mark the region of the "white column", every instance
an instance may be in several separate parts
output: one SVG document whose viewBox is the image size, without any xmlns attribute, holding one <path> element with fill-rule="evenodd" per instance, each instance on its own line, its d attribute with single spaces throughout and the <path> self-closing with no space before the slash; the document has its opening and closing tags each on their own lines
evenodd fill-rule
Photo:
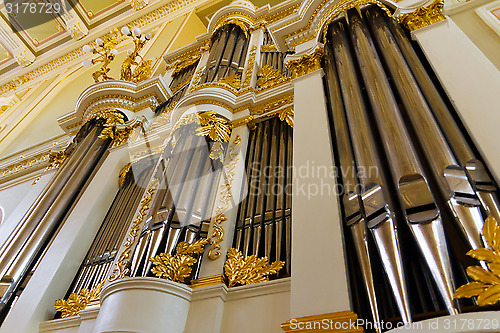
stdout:
<svg viewBox="0 0 500 333">
<path fill-rule="evenodd" d="M 317 70 L 294 80 L 294 119 L 293 142 L 293 162 L 294 168 L 292 220 L 291 307 L 290 318 L 295 318 L 349 310 L 350 306 L 344 255 L 343 236 L 338 199 L 334 192 L 335 180 L 331 175 L 335 165 L 333 157 L 327 112 L 322 79 L 323 71 Z"/>
<path fill-rule="evenodd" d="M 55 313 L 54 301 L 64 297 L 110 206 L 118 190 L 118 175 L 120 170 L 129 160 L 128 148 L 123 146 L 110 152 L 68 217 L 42 259 L 25 289 L 0 328 L 0 333 L 29 333 L 38 332 L 38 326 L 40 322 L 51 319 Z"/>
<path fill-rule="evenodd" d="M 442 84 L 450 97 L 469 132 L 477 144 L 497 180 L 500 179 L 500 154 L 498 150 L 498 142 L 500 142 L 500 133 L 498 126 L 500 119 L 498 96 L 500 89 L 500 72 L 449 17 L 448 19 L 417 30 L 412 33 L 413 37 L 418 41 Z"/>
</svg>

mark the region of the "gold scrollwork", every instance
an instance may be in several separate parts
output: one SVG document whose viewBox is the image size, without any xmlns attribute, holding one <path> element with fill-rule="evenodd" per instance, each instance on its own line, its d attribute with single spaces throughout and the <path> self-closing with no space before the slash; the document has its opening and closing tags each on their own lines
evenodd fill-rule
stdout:
<svg viewBox="0 0 500 333">
<path fill-rule="evenodd" d="M 268 52 L 277 51 L 277 49 L 275 45 L 273 44 L 264 44 L 266 45 L 261 45 L 260 50 L 262 52 Z"/>
<path fill-rule="evenodd" d="M 253 45 L 251 48 L 249 55 L 249 58 L 246 65 L 244 78 L 243 87 L 250 87 L 251 79 L 252 79 L 255 61 L 256 54 L 257 50 L 257 46 Z"/>
<path fill-rule="evenodd" d="M 242 85 L 241 84 L 241 77 L 237 74 L 229 76 L 228 76 L 221 79 L 217 81 L 214 82 L 216 82 L 229 85 L 231 87 L 237 90 L 241 89 Z"/>
<path fill-rule="evenodd" d="M 119 186 L 122 187 L 124 183 L 129 171 L 131 170 L 131 166 L 132 166 L 130 162 L 129 162 L 122 168 L 119 174 Z"/>
<path fill-rule="evenodd" d="M 212 234 L 210 240 L 211 247 L 208 253 L 208 258 L 212 260 L 217 260 L 221 255 L 220 249 L 221 249 L 220 243 L 223 241 L 224 233 L 222 223 L 227 220 L 225 213 L 229 205 L 229 201 L 232 196 L 231 192 L 231 188 L 235 173 L 236 173 L 236 168 L 238 161 L 238 149 L 237 149 L 241 142 L 241 137 L 237 134 L 228 152 L 228 162 L 224 169 L 224 182 L 221 187 L 220 201 L 222 205 L 217 207 L 214 221 Z"/>
<path fill-rule="evenodd" d="M 259 258 L 255 255 L 244 257 L 241 251 L 239 251 L 233 248 L 230 248 L 227 253 L 227 259 L 224 265 L 224 272 L 228 280 L 228 287 L 232 287 L 237 284 L 245 285 L 269 281 L 269 275 L 278 273 L 284 265 L 284 261 L 276 261 L 270 264 L 267 262 L 269 261 L 267 257 Z"/>
<path fill-rule="evenodd" d="M 150 271 L 158 277 L 172 281 L 182 283 L 186 282 L 185 280 L 191 275 L 192 269 L 192 265 L 199 261 L 191 255 L 203 253 L 205 245 L 208 243 L 208 239 L 204 238 L 195 241 L 191 244 L 184 242 L 179 243 L 176 248 L 176 254 L 174 255 L 163 253 L 149 259 L 154 266 Z"/>
<path fill-rule="evenodd" d="M 78 293 L 74 293 L 70 294 L 66 300 L 62 299 L 56 300 L 54 306 L 56 311 L 60 311 L 62 313 L 61 317 L 65 318 L 78 315 L 80 311 L 86 308 L 90 303 L 94 301 L 98 301 L 104 284 L 105 280 L 103 280 L 90 290 L 86 289 L 81 289 Z"/>
<path fill-rule="evenodd" d="M 398 18 L 398 22 L 404 26 L 411 31 L 413 31 L 446 19 L 442 12 L 444 4 L 444 0 L 437 0 L 428 6 L 420 7 L 413 12 L 409 13 L 405 13 L 401 14 Z"/>
<path fill-rule="evenodd" d="M 318 47 L 312 54 L 306 54 L 302 55 L 299 59 L 291 60 L 286 64 L 287 68 L 293 72 L 293 78 L 296 78 L 317 70 L 321 68 L 321 61 L 323 54 L 323 48 Z"/>
<path fill-rule="evenodd" d="M 215 28 L 214 28 L 212 36 L 214 36 L 217 31 L 218 30 L 224 26 L 229 24 L 233 24 L 236 25 L 241 28 L 243 32 L 244 32 L 246 37 L 248 37 L 250 28 L 249 23 L 243 20 L 242 18 L 238 17 L 231 17 L 229 18 L 224 18 L 218 22 Z M 253 18 L 252 18 L 247 15 L 245 15 L 248 20 L 249 18 L 251 22 L 253 22 Z M 230 14 L 233 15 L 235 14 Z"/>
<path fill-rule="evenodd" d="M 231 133 L 231 129 L 227 119 L 220 116 L 214 111 L 207 111 L 198 113 L 198 119 L 201 126 L 197 130 L 197 136 L 207 136 L 214 141 L 219 142 L 228 142 L 230 138 L 229 135 Z"/>
<path fill-rule="evenodd" d="M 68 156 L 66 154 L 64 150 L 60 150 L 62 151 L 53 152 L 49 153 L 49 164 L 46 169 L 45 171 L 47 171 L 60 167 L 64 161 L 65 161 Z"/>
<path fill-rule="evenodd" d="M 152 199 L 153 193 L 155 192 L 154 183 L 144 194 L 138 211 L 136 216 L 132 223 L 129 231 L 128 236 L 124 244 L 124 248 L 123 252 L 119 256 L 116 265 L 108 279 L 109 281 L 113 281 L 124 278 L 130 273 L 130 269 L 128 268 L 130 257 L 131 250 L 136 238 L 139 234 L 141 224 L 143 221 L 149 209 L 149 203 Z"/>
<path fill-rule="evenodd" d="M 468 275 L 473 281 L 459 287 L 454 294 L 454 298 L 468 298 L 477 296 L 477 303 L 480 307 L 494 304 L 500 301 L 500 227 L 494 217 L 489 216 L 486 220 L 482 230 L 483 236 L 490 248 L 482 248 L 470 250 L 467 255 L 478 260 L 486 262 L 488 269 L 478 266 L 469 266 L 466 271 Z"/>
</svg>

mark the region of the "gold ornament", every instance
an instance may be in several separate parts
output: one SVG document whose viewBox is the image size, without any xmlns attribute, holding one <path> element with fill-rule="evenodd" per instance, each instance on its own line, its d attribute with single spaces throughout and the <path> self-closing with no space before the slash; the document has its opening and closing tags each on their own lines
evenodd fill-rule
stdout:
<svg viewBox="0 0 500 333">
<path fill-rule="evenodd" d="M 231 87 L 237 90 L 241 89 L 242 85 L 241 84 L 241 77 L 237 74 L 229 76 L 228 76 L 221 79 L 217 81 L 216 82 L 229 85 Z"/>
<path fill-rule="evenodd" d="M 302 55 L 299 59 L 289 61 L 286 65 L 287 68 L 293 72 L 293 78 L 296 78 L 317 70 L 321 68 L 321 61 L 323 54 L 323 48 L 318 47 L 312 54 L 306 54 Z"/>
<path fill-rule="evenodd" d="M 454 294 L 454 298 L 468 298 L 477 296 L 477 304 L 480 306 L 485 306 L 497 303 L 500 299 L 500 227 L 494 217 L 490 215 L 486 220 L 482 230 L 483 236 L 490 248 L 483 248 L 470 250 L 467 255 L 478 260 L 487 262 L 488 269 L 478 266 L 471 266 L 467 268 L 467 275 L 475 281 L 470 282 L 458 288 Z"/>
<path fill-rule="evenodd" d="M 284 82 L 289 81 L 289 78 L 284 76 L 280 71 L 266 64 L 266 65 L 258 70 L 257 75 L 258 77 L 257 84 L 260 89 L 271 88 L 276 86 Z"/>
<path fill-rule="evenodd" d="M 153 263 L 154 267 L 150 271 L 158 277 L 167 279 L 168 280 L 181 283 L 185 282 L 186 278 L 190 276 L 192 271 L 192 265 L 199 261 L 191 255 L 196 254 L 204 253 L 204 246 L 210 241 L 206 238 L 197 240 L 190 244 L 187 242 L 182 242 L 177 245 L 176 254 L 172 256 L 171 254 L 162 253 L 154 257 L 149 259 Z"/>
<path fill-rule="evenodd" d="M 207 111 L 198 113 L 199 120 L 201 127 L 197 129 L 197 136 L 209 136 L 213 141 L 220 142 L 228 142 L 230 138 L 229 135 L 231 133 L 231 129 L 227 120 L 219 115 L 213 111 Z"/>
<path fill-rule="evenodd" d="M 49 153 L 49 164 L 46 169 L 45 171 L 51 170 L 60 167 L 65 160 L 66 160 L 67 156 L 64 150 L 60 150 L 62 151 L 53 152 Z"/>
<path fill-rule="evenodd" d="M 147 40 L 143 40 L 138 38 L 132 37 L 134 44 L 134 49 L 127 57 L 122 64 L 121 68 L 120 79 L 123 80 L 132 82 L 137 83 L 147 79 L 150 77 L 153 71 L 152 60 L 144 60 L 142 56 L 139 53 L 144 46 Z M 137 62 L 137 57 L 141 58 L 139 62 Z M 132 66 L 136 67 L 132 70 Z"/>
<path fill-rule="evenodd" d="M 401 14 L 398 18 L 398 22 L 407 28 L 411 31 L 413 31 L 446 19 L 442 12 L 444 4 L 444 0 L 437 0 L 428 6 L 424 7 L 420 7 L 413 12 L 409 13 L 405 13 Z"/>
<path fill-rule="evenodd" d="M 249 55 L 249 58 L 246 65 L 244 78 L 243 87 L 250 87 L 252 77 L 254 68 L 256 54 L 257 50 L 257 46 L 253 45 L 251 48 Z"/>
<path fill-rule="evenodd" d="M 90 303 L 94 301 L 98 301 L 105 281 L 103 280 L 93 288 L 91 290 L 85 289 L 80 290 L 78 293 L 74 293 L 70 294 L 67 300 L 63 299 L 56 300 L 54 306 L 56 311 L 60 311 L 62 314 L 62 318 L 65 318 L 78 315 L 80 311 L 86 308 Z"/>
<path fill-rule="evenodd" d="M 209 156 L 214 161 L 218 159 L 221 161 L 222 164 L 224 161 L 224 148 L 220 142 L 216 142 L 212 147 Z"/>
<path fill-rule="evenodd" d="M 119 186 L 122 187 L 128 174 L 128 173 L 131 169 L 131 163 L 129 162 L 122 168 L 119 174 Z"/>
<path fill-rule="evenodd" d="M 262 52 L 268 52 L 277 51 L 277 49 L 275 45 L 273 44 L 264 44 L 266 45 L 261 45 L 260 50 Z"/>
<path fill-rule="evenodd" d="M 278 112 L 278 116 L 281 121 L 286 121 L 287 124 L 291 127 L 293 127 L 294 123 L 294 111 L 293 106 L 290 106 L 283 109 Z"/>
<path fill-rule="evenodd" d="M 230 247 L 227 253 L 227 259 L 224 265 L 224 272 L 228 280 L 228 287 L 232 287 L 237 284 L 245 285 L 269 281 L 269 275 L 277 273 L 284 265 L 284 261 L 276 261 L 270 264 L 268 262 L 268 258 L 266 257 L 258 258 L 255 254 L 244 258 L 242 252 Z"/>
</svg>

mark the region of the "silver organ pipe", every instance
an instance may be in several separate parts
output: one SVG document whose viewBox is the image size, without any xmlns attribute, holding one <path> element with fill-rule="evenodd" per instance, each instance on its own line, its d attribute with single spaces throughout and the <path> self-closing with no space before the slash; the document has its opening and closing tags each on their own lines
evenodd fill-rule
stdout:
<svg viewBox="0 0 500 333">
<path fill-rule="evenodd" d="M 248 146 L 246 162 L 246 173 L 247 179 L 242 190 L 244 197 L 238 208 L 237 219 L 233 247 L 241 251 L 244 256 L 254 255 L 261 256 L 267 256 L 270 262 L 277 260 L 285 261 L 285 266 L 281 274 L 288 275 L 290 271 L 290 251 L 291 247 L 290 236 L 292 164 L 292 128 L 275 117 L 258 123 L 256 129 L 251 132 Z"/>
<path fill-rule="evenodd" d="M 19 224 L 20 228 L 15 231 L 2 250 L 0 265 L 2 281 L 10 284 L 1 301 L 0 306 L 1 318 L 6 315 L 14 299 L 20 292 L 20 288 L 26 284 L 26 280 L 62 224 L 66 216 L 76 202 L 81 192 L 104 156 L 112 139 L 99 139 L 98 137 L 103 128 L 101 119 L 90 121 L 84 125 L 77 136 L 75 144 L 68 150 L 72 152 L 54 176 L 54 180 L 49 183 Z"/>
<path fill-rule="evenodd" d="M 163 167 L 157 177 L 163 188 L 155 197 L 153 204 L 132 257 L 131 270 L 132 276 L 147 276 L 151 269 L 150 258 L 160 253 L 168 253 L 173 254 L 179 242 L 186 241 L 190 243 L 198 239 L 207 237 L 208 228 L 210 223 L 215 194 L 222 164 L 219 160 L 213 160 L 208 156 L 214 143 L 205 137 L 196 135 L 194 125 L 186 125 L 180 128 L 173 150 L 162 159 Z M 193 277 L 197 274 L 200 262 L 193 269 Z M 170 149 L 168 145 L 166 151 Z"/>
<path fill-rule="evenodd" d="M 132 219 L 136 208 L 146 187 L 154 166 L 149 158 L 140 161 L 133 165 L 128 173 L 122 186 L 119 190 L 83 262 L 68 293 L 76 293 L 85 288 L 90 290 L 104 279 L 115 257 L 121 242 Z"/>
<path fill-rule="evenodd" d="M 387 299 L 386 287 L 374 286 L 380 278 L 373 262 L 381 262 L 388 282 L 403 322 L 411 321 L 407 273 L 412 272 L 412 280 L 418 280 L 417 290 L 426 292 L 427 296 L 416 294 L 423 311 L 437 311 L 443 305 L 450 314 L 458 313 L 459 307 L 453 296 L 458 272 L 452 271 L 452 265 L 462 265 L 451 259 L 446 231 L 460 230 L 465 242 L 458 246 L 474 248 L 484 247 L 481 235 L 484 214 L 498 215 L 497 187 L 464 130 L 443 98 L 406 34 L 396 21 L 375 5 L 368 5 L 344 12 L 330 24 L 325 47 L 325 87 L 328 98 L 332 131 L 341 172 L 338 179 L 343 185 L 342 202 L 346 230 L 350 231 L 352 243 L 347 247 L 354 250 L 357 268 L 368 297 L 371 314 L 376 321 L 379 316 L 380 303 Z M 418 246 L 419 253 L 411 252 L 407 243 L 401 250 L 399 243 L 401 236 Z M 372 166 L 382 171 L 375 176 L 370 171 Z M 356 168 L 365 172 L 347 172 Z M 422 279 L 428 283 L 428 288 L 420 283 Z M 379 256 L 375 256 L 372 247 L 376 248 Z"/>
</svg>

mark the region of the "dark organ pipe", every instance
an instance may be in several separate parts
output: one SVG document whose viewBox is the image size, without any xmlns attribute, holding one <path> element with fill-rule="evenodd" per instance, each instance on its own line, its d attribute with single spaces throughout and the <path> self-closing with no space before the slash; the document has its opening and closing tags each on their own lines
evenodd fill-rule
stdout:
<svg viewBox="0 0 500 333">
<path fill-rule="evenodd" d="M 343 193 L 342 198 L 346 222 L 351 233 L 357 257 L 360 264 L 361 272 L 371 311 L 375 323 L 380 323 L 380 319 L 375 291 L 374 280 L 372 273 L 372 265 L 369 253 L 369 246 L 367 240 L 367 232 L 366 220 L 362 206 L 362 202 L 358 190 L 359 180 L 356 178 L 358 173 L 353 154 L 347 120 L 344 112 L 341 93 L 335 64 L 332 60 L 330 45 L 327 44 L 325 48 L 325 65 L 324 67 L 327 78 L 326 82 L 329 95 L 331 110 L 331 121 L 334 126 L 334 130 L 338 151 L 343 188 Z"/>
<path fill-rule="evenodd" d="M 380 49 L 385 59 L 390 72 L 395 82 L 395 86 L 401 97 L 407 115 L 413 125 L 419 141 L 423 148 L 438 184 L 439 190 L 453 212 L 457 223 L 468 240 L 472 248 L 476 249 L 484 246 L 480 236 L 483 225 L 483 221 L 479 207 L 479 202 L 469 181 L 464 168 L 460 167 L 454 157 L 452 152 L 434 119 L 431 111 L 394 39 L 381 13 L 373 7 L 365 11 Z"/>
<path fill-rule="evenodd" d="M 361 198 L 367 225 L 374 238 L 377 249 L 379 253 L 397 305 L 404 322 L 410 322 L 411 318 L 408 295 L 402 264 L 400 248 L 394 215 L 394 205 L 388 192 L 387 183 L 382 172 L 366 172 L 370 170 L 381 170 L 382 164 L 378 155 L 373 135 L 371 131 L 367 114 L 368 110 L 365 104 L 357 78 L 353 61 L 349 49 L 349 43 L 342 22 L 338 22 L 332 27 L 331 38 L 335 59 L 337 65 L 342 94 L 353 144 L 357 165 L 366 171 L 358 175 L 362 190 Z M 356 199 L 352 198 L 351 203 L 356 207 Z M 355 185 L 355 179 L 351 180 Z M 340 131 L 337 135 L 341 135 Z"/>
<path fill-rule="evenodd" d="M 10 259 L 5 261 L 2 280 L 10 282 L 10 286 L 3 296 L 0 305 L 0 311 L 3 317 L 7 312 L 15 294 L 21 287 L 47 246 L 64 219 L 66 215 L 75 202 L 84 186 L 102 159 L 107 148 L 112 140 L 97 138 L 102 129 L 99 121 L 95 121 L 97 129 L 91 131 L 87 137 L 92 138 L 83 140 L 81 149 L 77 148 L 70 156 L 67 164 L 73 168 L 70 172 L 68 168 L 64 168 L 58 173 L 70 173 L 69 177 L 61 176 L 58 180 L 67 179 L 59 189 L 60 183 L 53 185 L 58 187 L 59 191 L 49 198 L 45 197 L 37 203 L 45 209 L 33 209 L 30 214 L 25 217 L 25 223 L 33 226 L 28 238 Z"/>
<path fill-rule="evenodd" d="M 249 38 L 245 32 L 238 26 L 232 24 L 228 24 L 218 31 L 214 36 L 215 39 L 212 46 L 206 68 L 200 80 L 200 83 L 205 83 L 220 80 L 228 76 L 237 75 L 242 76 L 249 42 Z"/>
<path fill-rule="evenodd" d="M 246 167 L 247 182 L 243 184 L 242 192 L 243 198 L 238 208 L 237 219 L 233 247 L 241 251 L 244 256 L 255 255 L 268 257 L 270 262 L 277 260 L 285 261 L 285 267 L 282 274 L 287 275 L 290 271 L 290 245 L 291 188 L 292 175 L 290 169 L 292 161 L 292 147 L 291 127 L 274 117 L 257 124 L 257 128 L 251 132 L 247 150 Z"/>
<path fill-rule="evenodd" d="M 390 161 L 390 165 L 394 182 L 398 185 L 398 194 L 402 203 L 406 220 L 424 256 L 449 313 L 453 314 L 458 313 L 453 298 L 454 285 L 446 242 L 440 213 L 428 184 L 426 178 L 410 140 L 397 106 L 396 102 L 365 23 L 358 12 L 349 12 L 348 16 L 350 32 L 356 56 L 360 65 L 361 72 L 382 139 L 386 154 Z"/>
</svg>

